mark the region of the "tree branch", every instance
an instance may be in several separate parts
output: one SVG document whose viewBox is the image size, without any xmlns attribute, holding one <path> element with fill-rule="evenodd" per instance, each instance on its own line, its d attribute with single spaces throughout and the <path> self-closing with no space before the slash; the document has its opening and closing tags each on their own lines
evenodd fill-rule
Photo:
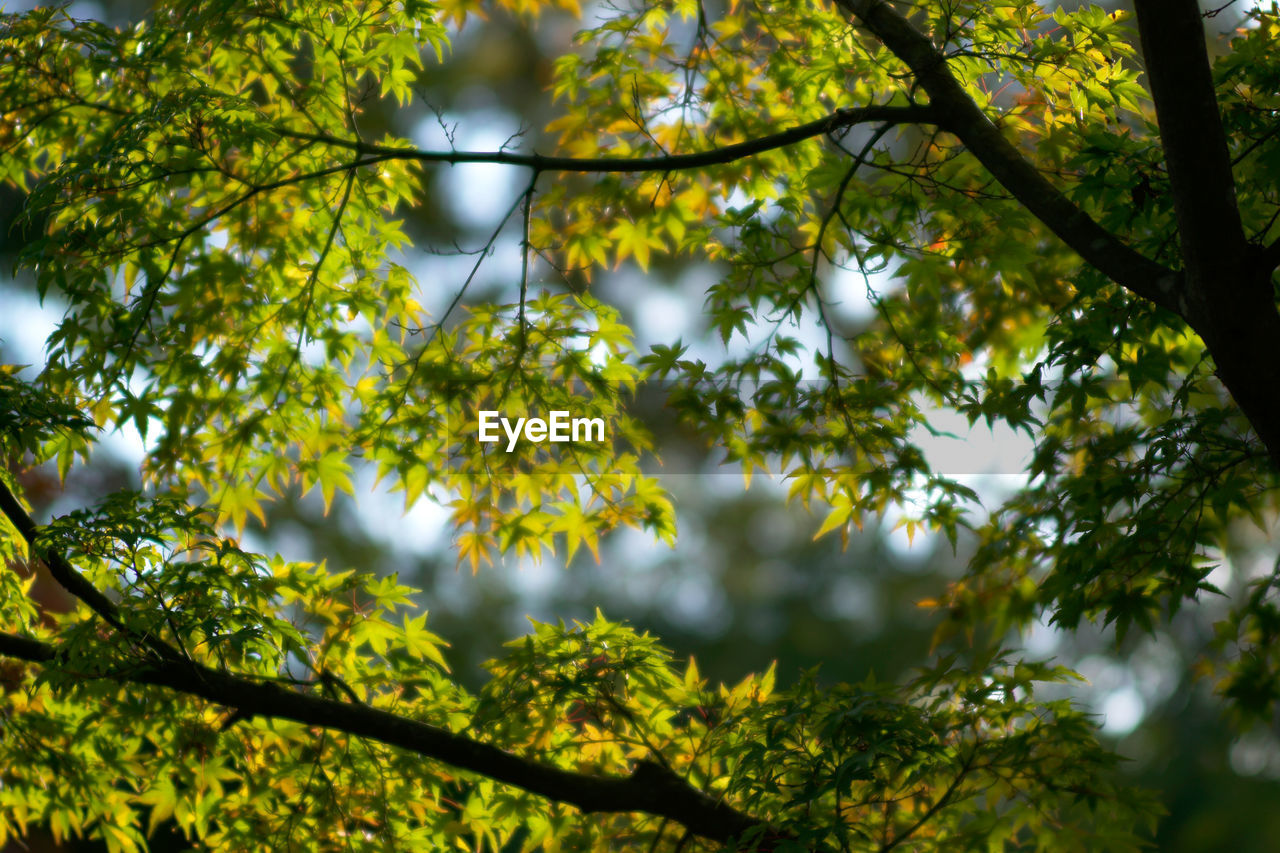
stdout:
<svg viewBox="0 0 1280 853">
<path fill-rule="evenodd" d="M 164 687 L 231 708 L 241 717 L 256 716 L 290 720 L 366 738 L 409 751 L 578 808 L 585 812 L 644 812 L 678 822 L 693 833 L 718 841 L 727 841 L 762 823 L 693 787 L 670 770 L 642 761 L 629 777 L 608 777 L 572 772 L 531 760 L 442 728 L 357 703 L 324 698 L 214 669 L 180 655 L 154 637 L 164 653 L 115 676 L 123 683 Z M 43 558 L 58 582 L 116 628 L 132 636 L 116 605 L 79 573 L 65 557 L 47 548 Z M 0 631 L 0 655 L 43 665 L 57 662 L 56 646 Z M 37 540 L 39 529 L 6 485 L 0 481 L 0 509 L 29 544 Z"/>
<path fill-rule="evenodd" d="M 606 157 L 580 158 L 506 152 L 429 151 L 413 148 L 379 145 L 330 135 L 281 130 L 280 135 L 289 138 L 323 143 L 355 151 L 363 155 L 380 159 L 401 159 L 450 164 L 481 163 L 527 167 L 539 172 L 608 173 L 632 173 L 678 171 L 731 163 L 747 157 L 784 147 L 861 123 L 874 122 L 889 124 L 937 124 L 937 113 L 929 106 L 873 106 L 839 109 L 827 116 L 777 133 L 701 152 L 633 158 Z"/>
<path fill-rule="evenodd" d="M 1275 348 L 1280 336 L 1280 321 L 1271 278 L 1278 254 L 1248 242 L 1237 206 L 1230 156 L 1217 103 L 1199 4 L 1194 0 L 1138 0 L 1135 4 L 1149 85 L 1156 108 L 1158 125 L 1172 190 L 1185 276 L 1183 299 L 1189 310 L 1183 315 L 1205 343 L 1214 360 L 1217 373 L 1265 446 L 1276 469 L 1280 469 L 1280 370 Z"/>
<path fill-rule="evenodd" d="M 930 99 L 929 107 L 936 111 L 938 125 L 955 135 L 1021 204 L 1087 262 L 1132 293 L 1185 317 L 1179 274 L 1137 252 L 1101 226 L 1060 192 L 1002 133 L 969 96 L 948 69 L 946 58 L 927 38 L 884 0 L 835 0 L 841 8 L 855 17 L 909 68 Z"/>
<path fill-rule="evenodd" d="M 568 803 L 586 812 L 644 812 L 678 822 L 697 835 L 724 842 L 762 823 L 692 787 L 671 771 L 653 763 L 641 762 L 629 777 L 608 777 L 572 772 L 533 761 L 448 730 L 365 705 L 314 696 L 185 661 L 163 661 L 134 668 L 119 676 L 121 683 L 164 687 L 235 709 L 240 718 L 252 716 L 290 720 L 381 742 L 511 785 L 558 802 Z M 39 664 L 56 662 L 56 646 L 0 631 L 0 655 Z"/>
<path fill-rule="evenodd" d="M 0 631 L 0 656 L 12 658 L 40 664 L 52 662 L 57 657 L 53 646 L 39 641 Z"/>
<path fill-rule="evenodd" d="M 1260 263 L 1263 269 L 1269 273 L 1275 271 L 1277 267 L 1280 267 L 1280 238 L 1268 245 L 1260 257 Z"/>
<path fill-rule="evenodd" d="M 17 530 L 27 544 L 33 558 L 42 558 L 54 579 L 69 593 L 90 607 L 93 612 L 118 629 L 124 629 L 115 604 L 74 568 L 66 558 L 50 549 L 43 554 L 34 547 L 39 531 L 36 524 L 4 482 L 0 479 L 0 509 Z"/>
<path fill-rule="evenodd" d="M 1185 267 L 1195 283 L 1233 265 L 1245 252 L 1247 243 L 1236 201 L 1230 155 L 1221 120 L 1209 62 L 1200 7 L 1197 0 L 1136 0 L 1135 8 L 1149 86 L 1156 109 L 1158 126 L 1172 191 Z"/>
<path fill-rule="evenodd" d="M 78 571 L 65 556 L 49 548 L 36 548 L 39 528 L 4 482 L 0 479 L 0 511 L 14 526 L 26 542 L 33 557 L 42 559 L 53 577 L 67 592 L 84 603 L 96 614 L 117 630 L 163 659 L 173 661 L 186 661 L 188 656 L 155 634 L 140 632 L 123 620 L 117 605 Z"/>
</svg>

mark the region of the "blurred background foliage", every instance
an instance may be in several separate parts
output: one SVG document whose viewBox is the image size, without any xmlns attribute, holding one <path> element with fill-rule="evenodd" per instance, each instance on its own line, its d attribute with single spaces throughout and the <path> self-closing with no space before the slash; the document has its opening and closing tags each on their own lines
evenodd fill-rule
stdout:
<svg viewBox="0 0 1280 853">
<path fill-rule="evenodd" d="M 553 556 L 538 564 L 509 559 L 474 574 L 458 564 L 444 512 L 421 504 L 403 515 L 399 498 L 384 493 L 361 506 L 340 495 L 326 515 L 319 494 L 272 503 L 265 525 L 250 524 L 245 543 L 260 551 L 377 573 L 399 572 L 402 581 L 420 588 L 433 631 L 449 640 L 455 673 L 472 688 L 485 681 L 481 663 L 497 654 L 505 640 L 526 630 L 528 617 L 542 621 L 589 619 L 596 608 L 655 634 L 680 657 L 694 656 L 704 676 L 730 683 L 777 660 L 779 683 L 793 682 L 801 670 L 819 666 L 820 680 L 895 679 L 928 659 L 933 635 L 950 616 L 924 605 L 961 572 L 974 544 L 962 537 L 954 550 L 942 537 L 918 534 L 912 542 L 890 517 L 851 536 L 846 549 L 834 535 L 813 540 L 819 517 L 782 501 L 786 485 L 757 476 L 748 490 L 736 470 L 703 461 L 672 420 L 657 419 L 656 445 L 668 456 L 688 459 L 663 479 L 678 508 L 680 531 L 675 549 L 652 543 L 649 534 L 624 530 L 601 543 L 599 562 L 582 551 L 567 566 Z M 1226 600 L 1207 596 L 1152 635 L 1132 636 L 1118 646 L 1111 631 L 1088 625 L 1070 634 L 1039 624 L 1018 642 L 1034 656 L 1053 657 L 1089 679 L 1072 693 L 1104 718 L 1104 733 L 1129 760 L 1123 770 L 1137 782 L 1160 792 L 1169 812 L 1152 841 L 1166 851 L 1271 851 L 1280 835 L 1280 744 L 1273 731 L 1233 729 L 1199 662 L 1213 650 L 1212 622 L 1226 614 Z M 493 150 L 518 140 L 523 149 L 551 152 L 552 139 L 541 131 L 553 117 L 548 87 L 554 58 L 566 50 L 579 24 L 569 15 L 546 17 L 535 30 L 498 10 L 451 33 L 452 51 L 445 62 L 426 66 L 412 107 L 390 111 L 387 102 L 371 105 L 362 122 L 371 139 L 388 129 L 424 147 Z M 403 259 L 421 282 L 423 305 L 439 310 L 449 303 L 496 222 L 521 190 L 519 173 L 498 167 L 468 166 L 427 171 L 425 196 L 434 202 L 405 211 L 414 245 Z M 592 283 L 603 298 L 621 308 L 643 351 L 648 344 L 681 335 L 714 357 L 719 339 L 701 324 L 703 293 L 718 273 L 707 265 L 666 259 L 643 274 L 627 266 Z M 24 200 L 13 190 L 0 187 L 0 363 L 40 364 L 42 339 L 60 313 L 53 299 L 40 306 L 29 277 L 10 274 L 25 234 L 13 226 Z M 103 442 L 110 450 L 60 484 L 55 471 L 39 469 L 20 474 L 38 518 L 66 512 L 138 482 L 141 441 L 120 433 Z M 988 507 L 1020 482 L 1026 447 L 1011 434 L 992 436 L 980 427 L 951 445 L 950 452 Z M 1276 561 L 1275 543 L 1253 528 L 1241 531 L 1213 581 L 1229 595 Z M 504 234 L 467 294 L 470 301 L 509 300 L 517 233 Z M 121 24 L 145 16 L 148 4 L 136 0 L 71 3 L 71 15 Z M 62 593 L 44 577 L 34 589 L 45 605 L 58 609 Z M 26 849 L 97 849 L 94 841 L 58 848 L 46 839 L 30 838 Z M 1240 15 L 1228 5 L 1210 27 L 1226 33 Z M 372 472 L 364 471 L 357 492 L 374 490 Z M 5 11 L 22 11 L 33 3 L 7 3 Z"/>
</svg>

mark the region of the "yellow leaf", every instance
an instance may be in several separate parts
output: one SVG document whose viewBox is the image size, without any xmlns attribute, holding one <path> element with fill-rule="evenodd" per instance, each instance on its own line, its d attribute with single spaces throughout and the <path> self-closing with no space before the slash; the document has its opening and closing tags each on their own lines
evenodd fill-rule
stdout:
<svg viewBox="0 0 1280 853">
<path fill-rule="evenodd" d="M 812 538 L 815 540 L 836 529 L 847 525 L 852 515 L 852 508 L 845 499 L 843 505 L 835 506 L 828 515 L 819 529 Z"/>
</svg>

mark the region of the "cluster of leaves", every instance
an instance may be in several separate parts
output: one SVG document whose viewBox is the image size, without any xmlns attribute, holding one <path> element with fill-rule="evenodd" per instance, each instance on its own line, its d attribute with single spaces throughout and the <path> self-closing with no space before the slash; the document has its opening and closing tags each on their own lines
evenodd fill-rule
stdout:
<svg viewBox="0 0 1280 853">
<path fill-rule="evenodd" d="M 84 446 L 83 434 L 93 427 L 94 423 L 73 404 L 61 399 L 48 396 L 18 377 L 19 367 L 15 365 L 0 366 L 0 457 L 11 459 L 50 451 L 68 466 L 75 448 Z"/>
<path fill-rule="evenodd" d="M 823 690 L 811 672 L 793 688 L 775 691 L 773 670 L 730 687 L 711 687 L 691 660 L 682 670 L 653 638 L 603 618 L 575 626 L 541 624 L 488 666 L 494 678 L 475 696 L 451 681 L 441 639 L 426 629 L 426 615 L 409 616 L 412 591 L 396 581 L 251 555 L 218 534 L 209 517 L 176 500 L 123 493 L 43 527 L 29 550 L 49 560 L 60 554 L 91 570 L 90 578 L 120 602 L 113 633 L 89 610 L 53 618 L 35 607 L 14 573 L 3 573 L 3 632 L 56 643 L 56 657 L 38 668 L 6 664 L 4 675 L 0 841 L 44 825 L 58 838 L 92 835 L 114 850 L 140 850 L 158 829 L 170 827 L 210 847 L 270 851 L 304 837 L 310 849 L 418 849 L 653 848 L 664 841 L 695 850 L 703 843 L 663 818 L 622 813 L 584 819 L 569 809 L 369 738 L 307 726 L 282 717 L 242 715 L 233 708 L 147 684 L 156 665 L 150 640 L 170 641 L 186 660 L 430 724 L 591 779 L 626 775 L 680 783 L 739 805 L 764 822 L 737 841 L 745 849 L 886 849 L 908 841 L 944 847 L 1015 842 L 1059 849 L 1064 832 L 1079 849 L 1131 849 L 1138 817 L 1156 813 L 1150 800 L 1107 781 L 1115 758 L 1096 742 L 1089 719 L 1063 701 L 1034 702 L 1032 685 L 1070 677 L 1064 669 L 989 659 L 964 668 L 948 658 L 904 686 L 873 682 Z M 30 388 L 15 416 L 37 414 L 53 404 Z"/>
<path fill-rule="evenodd" d="M 653 479 L 641 474 L 640 454 L 651 447 L 644 425 L 627 413 L 626 403 L 641 374 L 628 359 L 632 351 L 631 335 L 614 309 L 589 297 L 544 293 L 519 304 L 477 306 L 468 311 L 466 319 L 450 330 L 436 329 L 406 368 L 393 372 L 384 387 L 370 379 L 356 388 L 361 405 L 357 435 L 368 437 L 368 459 L 377 463 L 380 476 L 393 475 L 409 506 L 430 486 L 438 484 L 451 495 L 460 559 L 475 569 L 497 550 L 537 558 L 562 541 L 570 559 L 582 544 L 596 554 L 600 533 L 623 525 L 649 528 L 669 543 L 675 534 L 673 510 Z M 480 441 L 480 413 L 487 411 L 509 419 L 547 417 L 553 412 L 571 413 L 574 419 L 599 420 L 605 427 L 593 439 L 547 444 L 520 440 L 512 447 L 507 433 L 498 429 L 498 442 Z"/>
<path fill-rule="evenodd" d="M 439 785 L 444 778 L 403 754 L 356 738 L 337 738 L 297 723 L 271 719 L 236 722 L 232 710 L 161 688 L 127 684 L 156 664 L 150 649 L 140 638 L 165 638 L 188 660 L 319 693 L 340 694 L 368 707 L 403 709 L 412 695 L 414 713 L 459 725 L 470 705 L 447 678 L 440 639 L 425 629 L 426 616 L 405 613 L 410 590 L 390 578 L 376 579 L 246 554 L 174 503 L 117 495 L 92 512 L 72 514 L 45 528 L 34 550 L 56 549 L 73 542 L 78 563 L 100 569 L 93 579 L 120 597 L 119 620 L 128 630 L 108 634 L 92 614 L 69 614 L 56 620 L 35 611 L 6 583 L 5 631 L 58 639 L 56 665 L 9 670 L 4 693 L 4 762 L 0 838 L 21 837 L 30 825 L 45 826 L 58 838 L 93 835 L 113 850 L 140 850 L 160 825 L 170 825 L 207 845 L 232 849 L 276 849 L 301 834 L 325 847 L 368 827 L 397 802 L 395 818 L 383 827 L 387 837 L 422 841 L 425 777 Z"/>
<path fill-rule="evenodd" d="M 895 503 L 906 505 L 906 524 L 941 530 L 951 538 L 966 524 L 975 496 L 931 465 L 917 445 L 929 407 L 952 407 L 970 418 L 1024 429 L 1036 442 L 1031 484 L 981 527 L 984 546 L 947 601 L 955 612 L 1016 627 L 1047 609 L 1069 628 L 1088 617 L 1146 629 L 1203 591 L 1233 523 L 1264 523 L 1276 510 L 1269 463 L 1214 377 L 1202 343 L 1178 318 L 1127 293 L 1074 258 L 949 135 L 923 126 L 893 131 L 888 120 L 706 170 L 594 183 L 575 208 L 557 193 L 547 196 L 567 264 L 621 262 L 635 253 L 616 233 L 658 235 L 667 252 L 723 260 L 725 273 L 707 292 L 708 328 L 748 353 L 712 364 L 686 357 L 683 345 L 659 346 L 645 359 L 651 370 L 687 383 L 680 413 L 747 468 L 772 467 L 791 478 L 793 498 L 826 500 L 830 511 L 820 531 L 843 530 Z M 918 104 L 913 75 L 883 45 L 849 26 L 843 9 L 820 3 L 730 4 L 716 18 L 700 4 L 637 3 L 581 37 L 588 50 L 561 60 L 555 90 L 569 105 L 555 126 L 567 151 L 645 156 L 741 141 L 842 108 Z M 1153 111 L 1139 83 L 1134 38 L 1124 15 L 1094 7 L 1048 12 L 1039 2 L 1013 1 L 922 6 L 911 19 L 947 59 L 948 71 L 1038 169 L 1061 180 L 1064 194 L 1104 227 L 1150 257 L 1176 264 L 1172 202 Z M 1257 9 L 1214 69 L 1236 165 L 1267 171 L 1279 150 L 1274 136 L 1275 10 Z M 1275 180 L 1249 180 L 1238 187 L 1246 233 L 1265 240 L 1280 209 Z M 865 325 L 842 318 L 829 272 L 842 267 L 862 276 L 878 316 Z M 805 348 L 798 331 L 814 321 L 826 334 L 826 348 Z"/>
<path fill-rule="evenodd" d="M 345 152 L 323 140 L 334 129 L 353 127 L 371 98 L 407 100 L 424 45 L 442 49 L 445 29 L 426 4 L 411 3 L 365 6 L 238 4 L 184 5 L 123 33 L 49 9 L 5 19 L 2 87 L 23 109 L 5 131 L 0 177 L 30 190 L 27 212 L 44 230 L 24 247 L 24 260 L 35 268 L 42 297 L 52 291 L 73 307 L 52 337 L 41 384 L 55 395 L 89 410 L 100 426 L 130 425 L 152 443 L 146 471 L 152 481 L 193 496 L 241 529 L 250 516 L 263 520 L 262 503 L 294 487 L 321 490 L 327 505 L 337 491 L 352 492 L 352 457 L 370 459 L 412 505 L 434 485 L 441 494 L 463 492 L 453 519 L 466 533 L 463 558 L 475 565 L 501 549 L 540 555 L 543 534 L 562 536 L 570 553 L 618 525 L 647 525 L 669 539 L 675 531 L 670 508 L 632 458 L 575 459 L 569 473 L 528 454 L 479 454 L 459 441 L 465 416 L 484 408 L 555 407 L 557 395 L 610 420 L 609 434 L 620 447 L 646 448 L 643 432 L 616 413 L 635 368 L 624 365 L 631 338 L 612 310 L 589 299 L 557 295 L 472 310 L 460 323 L 430 322 L 414 296 L 416 283 L 395 252 L 408 242 L 397 209 L 421 201 L 420 172 L 410 159 Z M 578 487 L 584 476 L 600 507 L 579 512 Z M 64 471 L 83 443 L 51 447 Z M 577 380 L 596 383 L 573 393 Z"/>
<path fill-rule="evenodd" d="M 1087 849 L 1122 849 L 1139 842 L 1132 831 L 1134 815 L 1159 812 L 1148 797 L 1107 783 L 1115 759 L 1092 740 L 1090 721 L 1065 701 L 1033 702 L 1032 685 L 1075 677 L 1062 668 L 992 659 L 965 662 L 948 657 L 904 686 L 871 682 L 828 689 L 819 687 L 813 671 L 787 690 L 775 690 L 773 669 L 732 686 L 710 687 L 692 660 L 681 675 L 657 642 L 598 616 L 587 626 L 537 625 L 533 635 L 511 643 L 508 657 L 490 665 L 495 678 L 485 689 L 478 716 L 509 740 L 517 729 L 522 747 L 605 770 L 620 763 L 653 762 L 715 796 L 725 797 L 770 822 L 744 838 L 775 850 L 888 849 L 909 842 L 947 850 L 1025 842 L 1033 846 Z M 623 815 L 596 828 L 612 849 L 647 849 L 665 826 Z M 1049 835 L 1036 839 L 1048 814 Z"/>
<path fill-rule="evenodd" d="M 993 659 L 963 668 L 949 658 L 905 686 L 873 683 L 822 690 L 811 674 L 789 690 L 775 691 L 773 670 L 730 687 L 709 685 L 691 660 L 682 672 L 653 638 L 602 618 L 577 626 L 539 624 L 488 667 L 494 677 L 477 697 L 451 682 L 439 639 L 405 611 L 412 591 L 390 578 L 379 579 L 246 555 L 173 503 L 117 496 L 92 512 L 75 513 L 48 527 L 34 547 L 47 551 L 77 540 L 78 563 L 130 566 L 101 576 L 119 594 L 122 631 L 108 637 L 91 613 L 44 619 L 18 595 L 5 603 L 4 630 L 57 641 L 57 659 L 46 666 L 4 670 L 0 840 L 41 824 L 60 838 L 90 834 L 114 850 L 139 850 L 159 827 L 170 826 L 209 847 L 269 851 L 305 838 L 308 849 L 652 849 L 662 841 L 703 850 L 685 829 L 653 816 L 619 813 L 591 817 L 369 738 L 292 722 L 285 701 L 278 716 L 254 716 L 145 684 L 156 663 L 142 637 L 171 639 L 186 659 L 430 724 L 593 780 L 627 775 L 683 784 L 739 805 L 764 822 L 738 840 L 743 849 L 886 849 L 908 841 L 946 847 L 1016 842 L 1061 849 L 1064 835 L 1079 849 L 1131 849 L 1137 817 L 1156 813 L 1150 800 L 1107 782 L 1115 757 L 1098 745 L 1087 717 L 1064 702 L 1034 702 L 1032 684 L 1068 678 L 1065 670 Z"/>
</svg>

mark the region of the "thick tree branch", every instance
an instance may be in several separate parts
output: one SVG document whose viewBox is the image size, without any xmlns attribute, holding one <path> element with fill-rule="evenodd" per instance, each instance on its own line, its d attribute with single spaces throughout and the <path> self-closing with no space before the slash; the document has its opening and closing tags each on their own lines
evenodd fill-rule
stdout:
<svg viewBox="0 0 1280 853">
<path fill-rule="evenodd" d="M 67 592 L 84 603 L 96 614 L 117 630 L 162 659 L 180 661 L 187 659 L 185 654 L 158 636 L 138 631 L 124 621 L 115 603 L 76 570 L 67 558 L 53 549 L 36 546 L 39 530 L 36 524 L 4 482 L 0 480 L 0 511 L 14 526 L 26 542 L 33 557 L 42 559 L 53 577 Z"/>
<path fill-rule="evenodd" d="M 725 164 L 863 123 L 904 124 L 937 124 L 937 114 L 930 106 L 873 106 L 839 109 L 827 116 L 780 132 L 701 152 L 633 158 L 606 157 L 580 158 L 506 152 L 427 151 L 414 148 L 378 145 L 336 136 L 283 130 L 280 135 L 290 138 L 323 143 L 355 151 L 365 156 L 380 159 L 401 159 L 450 164 L 481 163 L 528 167 L 538 172 L 606 173 L 634 173 L 680 171 Z"/>
<path fill-rule="evenodd" d="M 629 777 L 604 777 L 568 771 L 525 758 L 448 730 L 358 703 L 333 700 L 214 669 L 174 653 L 142 662 L 115 676 L 123 683 L 164 687 L 231 708 L 242 717 L 256 716 L 291 720 L 385 743 L 589 812 L 642 812 L 676 821 L 695 834 L 722 842 L 738 836 L 761 822 L 692 787 L 668 769 L 642 762 Z M 43 557 L 57 581 L 121 631 L 129 633 L 115 604 L 78 572 L 65 557 L 47 548 Z M 56 663 L 56 646 L 0 631 L 0 655 L 39 664 Z M 0 481 L 0 509 L 29 544 L 37 540 L 39 529 L 9 489 Z"/>
<path fill-rule="evenodd" d="M 1280 238 L 1265 248 L 1260 257 L 1260 266 L 1266 271 L 1273 274 L 1280 265 Z"/>
<path fill-rule="evenodd" d="M 1198 0 L 1134 0 L 1148 83 L 1156 109 L 1159 132 L 1173 194 L 1173 205 L 1178 224 L 1184 263 L 1193 280 L 1236 263 L 1246 249 L 1246 240 L 1237 206 L 1230 156 L 1217 103 Z"/>
<path fill-rule="evenodd" d="M 165 661 L 132 668 L 118 676 L 123 683 L 164 687 L 235 709 L 242 718 L 253 716 L 289 720 L 333 730 L 398 747 L 578 808 L 585 812 L 643 812 L 676 821 L 698 835 L 720 841 L 730 840 L 761 823 L 692 787 L 670 771 L 656 764 L 641 763 L 629 777 L 594 776 L 544 765 L 445 729 L 368 706 L 320 697 L 216 670 L 188 661 Z M 0 631 L 0 655 L 43 665 L 57 661 L 56 646 Z"/>
<path fill-rule="evenodd" d="M 956 135 L 1008 192 L 1087 262 L 1120 285 L 1158 305 L 1185 316 L 1178 274 L 1132 249 L 1102 227 L 1058 190 L 1002 133 L 968 95 L 948 69 L 946 59 L 930 40 L 883 0 L 835 0 L 841 8 L 855 17 L 911 70 L 919 84 L 930 97 L 930 107 L 936 111 L 938 125 Z"/>
<path fill-rule="evenodd" d="M 1276 345 L 1280 338 L 1280 320 L 1271 279 L 1276 260 L 1266 250 L 1248 243 L 1237 207 L 1230 155 L 1217 103 L 1199 4 L 1194 0 L 1138 0 L 1135 4 L 1147 73 L 1172 190 L 1184 271 L 1185 318 L 1203 339 L 1217 367 L 1217 373 L 1267 449 L 1275 468 L 1280 469 L 1280 368 Z"/>
<path fill-rule="evenodd" d="M 55 580 L 68 592 L 87 605 L 97 614 L 114 627 L 123 629 L 116 605 L 75 569 L 65 557 L 51 550 L 41 553 L 34 547 L 39 531 L 36 524 L 4 482 L 0 479 L 0 510 L 9 520 L 27 544 L 33 558 L 42 558 Z"/>
<path fill-rule="evenodd" d="M 56 652 L 53 646 L 39 641 L 0 631 L 0 656 L 41 664 L 48 663 L 56 659 Z"/>
</svg>

